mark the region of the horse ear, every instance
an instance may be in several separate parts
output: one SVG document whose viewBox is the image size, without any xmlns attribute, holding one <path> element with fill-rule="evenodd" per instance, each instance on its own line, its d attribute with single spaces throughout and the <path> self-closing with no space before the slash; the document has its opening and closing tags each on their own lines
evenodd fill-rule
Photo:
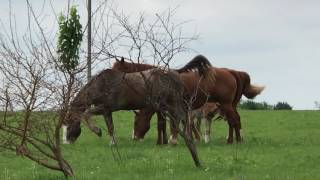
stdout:
<svg viewBox="0 0 320 180">
<path fill-rule="evenodd" d="M 121 57 L 121 63 L 125 62 L 124 61 L 124 57 Z"/>
</svg>

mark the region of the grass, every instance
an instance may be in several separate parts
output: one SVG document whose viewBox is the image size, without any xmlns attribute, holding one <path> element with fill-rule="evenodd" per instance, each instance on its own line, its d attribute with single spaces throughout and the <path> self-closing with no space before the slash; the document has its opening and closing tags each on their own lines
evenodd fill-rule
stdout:
<svg viewBox="0 0 320 180">
<path fill-rule="evenodd" d="M 320 111 L 241 111 L 244 143 L 240 144 L 227 145 L 225 137 L 227 133 L 227 126 L 225 122 L 221 121 L 213 123 L 213 132 L 210 144 L 198 143 L 198 151 L 203 167 L 198 169 L 194 166 L 190 155 L 182 141 L 176 146 L 156 146 L 156 120 L 152 121 L 152 127 L 143 142 L 134 142 L 130 140 L 133 121 L 133 113 L 122 111 L 114 114 L 114 121 L 119 150 L 123 161 L 114 161 L 102 117 L 95 117 L 96 121 L 104 130 L 104 136 L 99 138 L 85 128 L 75 145 L 63 145 L 65 158 L 69 160 L 74 169 L 77 179 L 188 179 L 257 179 L 312 179 L 320 179 Z M 0 179 L 65 179 L 61 173 L 50 171 L 28 160 L 16 156 L 9 152 L 0 152 Z"/>
</svg>

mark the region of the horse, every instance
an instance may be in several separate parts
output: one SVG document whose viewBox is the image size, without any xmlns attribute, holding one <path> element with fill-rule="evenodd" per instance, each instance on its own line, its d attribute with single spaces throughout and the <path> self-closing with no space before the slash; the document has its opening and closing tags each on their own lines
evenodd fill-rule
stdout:
<svg viewBox="0 0 320 180">
<path fill-rule="evenodd" d="M 201 131 L 200 127 L 201 125 L 201 120 L 204 119 L 205 127 L 205 132 L 204 137 L 205 143 L 208 143 L 209 141 L 211 125 L 212 121 L 216 114 L 220 113 L 219 112 L 218 106 L 214 103 L 206 103 L 201 107 L 197 109 L 192 110 L 190 115 L 192 132 L 196 141 L 198 142 L 200 141 Z M 135 121 L 134 127 L 139 130 L 136 132 L 144 135 L 139 135 L 143 137 L 146 132 L 141 132 L 142 129 L 149 130 L 150 128 L 150 123 L 137 123 L 141 120 L 138 119 L 144 119 L 151 120 L 152 117 L 154 113 L 153 111 L 146 108 L 138 111 L 134 111 L 135 113 Z M 158 133 L 158 137 L 157 144 L 161 144 L 161 139 L 167 139 L 166 134 L 166 121 L 164 118 L 164 116 L 157 112 Z M 170 125 L 171 134 L 176 137 L 177 132 L 174 126 Z M 172 144 L 177 144 L 176 139 L 175 139 L 171 137 L 170 139 Z M 220 116 L 215 119 L 223 118 Z"/>
<path fill-rule="evenodd" d="M 200 164 L 194 143 L 193 142 L 188 133 L 187 112 L 183 96 L 184 92 L 184 87 L 179 75 L 175 72 L 165 71 L 158 69 L 151 69 L 144 71 L 133 73 L 125 73 L 109 69 L 104 70 L 93 78 L 83 87 L 80 90 L 71 103 L 67 117 L 64 123 L 67 125 L 67 140 L 72 143 L 80 136 L 81 132 L 80 122 L 81 123 L 82 116 L 92 132 L 101 137 L 102 133 L 100 128 L 96 127 L 91 120 L 91 115 L 103 115 L 106 123 L 109 135 L 111 139 L 111 144 L 115 144 L 113 121 L 112 116 L 112 112 L 120 110 L 129 110 L 142 109 L 148 107 L 154 111 L 158 111 L 170 117 L 171 123 L 178 127 L 181 121 L 183 126 L 183 130 L 179 129 L 179 133 L 183 138 L 191 154 L 196 166 L 200 166 Z"/>
<path fill-rule="evenodd" d="M 129 73 L 142 71 L 148 69 L 157 68 L 157 67 L 152 65 L 139 63 L 128 62 L 124 61 L 124 60 L 123 56 L 119 61 L 116 57 L 116 62 L 113 64 L 112 69 L 117 71 Z M 195 69 L 199 72 L 199 76 L 203 76 L 206 74 L 204 72 L 207 67 L 211 66 L 210 62 L 204 57 L 202 55 L 198 55 L 189 62 L 182 68 L 180 69 L 176 69 L 177 72 L 182 71 L 185 69 Z M 158 119 L 157 123 L 158 125 L 158 135 L 157 144 L 167 144 L 168 140 L 166 130 L 166 121 L 162 113 L 158 112 L 156 112 Z M 146 108 L 147 109 L 142 109 L 139 111 L 134 111 L 136 116 L 137 117 L 140 113 L 143 115 L 147 116 L 147 119 L 151 119 L 151 118 L 154 113 L 154 111 L 150 109 Z M 150 127 L 150 123 L 142 124 L 144 123 L 135 123 L 134 127 L 140 129 L 144 129 L 148 130 Z M 194 124 L 191 124 L 193 132 L 196 134 L 197 133 L 194 129 Z M 133 134 L 132 136 L 134 140 L 136 136 L 133 130 Z M 143 132 L 144 134 L 147 132 Z M 177 133 L 176 130 L 175 133 Z"/>
<path fill-rule="evenodd" d="M 199 134 L 201 134 L 201 122 L 203 118 L 205 125 L 204 139 L 205 143 L 208 143 L 210 138 L 211 126 L 213 120 L 215 120 L 223 118 L 220 114 L 217 118 L 213 119 L 218 113 L 219 115 L 219 108 L 217 104 L 215 103 L 206 103 L 206 104 L 199 108 L 191 111 L 191 118 L 193 122 L 194 120 L 196 125 L 194 131 L 197 131 L 197 133 L 195 133 L 195 139 L 199 141 L 200 141 L 200 137 Z"/>
<path fill-rule="evenodd" d="M 224 68 L 219 68 L 211 66 L 210 62 L 203 55 L 198 55 L 191 61 L 182 68 L 177 70 L 184 84 L 185 90 L 184 98 L 188 101 L 192 100 L 192 108 L 195 109 L 200 107 L 207 102 L 214 102 L 220 104 L 220 111 L 227 121 L 229 126 L 229 134 L 226 142 L 229 144 L 233 143 L 233 130 L 235 131 L 237 143 L 243 140 L 240 133 L 241 126 L 240 117 L 237 111 L 236 107 L 240 100 L 242 95 L 246 96 L 247 98 L 252 99 L 263 91 L 264 87 L 251 84 L 250 76 L 245 72 Z M 149 110 L 143 111 L 149 116 L 141 116 L 135 117 L 135 121 L 134 134 L 137 139 L 143 138 L 149 126 L 145 124 L 150 122 L 152 111 L 150 108 Z M 144 68 L 151 68 L 151 66 L 140 66 L 137 69 L 137 64 L 125 62 L 123 59 L 121 61 L 117 61 L 113 67 L 114 68 L 116 67 L 119 71 L 126 70 L 141 70 Z M 194 69 L 193 62 L 203 62 L 203 69 L 197 68 L 202 72 L 195 72 L 191 69 Z M 177 136 L 175 132 L 172 139 L 176 139 Z"/>
</svg>

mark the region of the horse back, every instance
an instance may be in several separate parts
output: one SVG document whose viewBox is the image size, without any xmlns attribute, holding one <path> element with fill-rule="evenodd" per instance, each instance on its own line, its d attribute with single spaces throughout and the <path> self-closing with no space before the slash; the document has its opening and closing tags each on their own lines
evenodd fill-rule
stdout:
<svg viewBox="0 0 320 180">
<path fill-rule="evenodd" d="M 207 90 L 211 95 L 211 100 L 215 102 L 232 103 L 232 101 L 236 95 L 237 82 L 232 73 L 227 70 L 228 69 L 212 67 L 210 69 L 211 73 L 215 73 L 215 78 L 214 80 L 210 79 L 205 79 L 202 86 L 207 88 Z"/>
</svg>

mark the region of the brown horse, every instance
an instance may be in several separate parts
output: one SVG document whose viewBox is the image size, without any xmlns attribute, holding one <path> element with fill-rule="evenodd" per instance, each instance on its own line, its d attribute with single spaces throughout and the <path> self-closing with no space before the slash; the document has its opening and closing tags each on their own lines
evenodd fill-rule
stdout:
<svg viewBox="0 0 320 180">
<path fill-rule="evenodd" d="M 240 117 L 237 111 L 236 107 L 239 102 L 242 95 L 244 95 L 248 98 L 252 99 L 263 91 L 264 87 L 251 85 L 249 75 L 245 72 L 237 71 L 229 69 L 212 67 L 200 69 L 202 71 L 198 73 L 192 71 L 194 61 L 198 63 L 200 58 L 204 62 L 210 62 L 203 56 L 197 56 L 185 66 L 178 71 L 185 87 L 185 97 L 188 101 L 192 100 L 192 106 L 194 109 L 200 107 L 207 102 L 214 102 L 220 104 L 220 113 L 227 119 L 229 126 L 229 135 L 227 140 L 228 144 L 233 142 L 233 130 L 235 131 L 237 143 L 242 141 L 240 132 L 241 126 Z M 151 115 L 147 116 L 139 116 L 135 118 L 135 124 L 134 133 L 137 138 L 143 138 L 146 132 L 148 131 L 146 123 L 150 123 Z M 139 66 L 136 64 L 126 62 L 122 61 L 116 62 L 118 70 L 128 69 L 133 70 L 135 68 L 128 68 L 130 66 Z M 153 66 L 140 66 L 139 70 L 152 67 Z M 152 114 L 151 109 L 150 112 L 144 112 L 147 114 Z M 211 64 L 209 63 L 205 63 L 204 67 Z M 121 66 L 126 67 L 126 68 L 118 68 Z M 204 75 L 202 77 L 198 74 Z M 113 68 L 116 68 L 115 64 Z M 175 136 L 172 138 L 176 138 L 176 134 Z"/>
<path fill-rule="evenodd" d="M 123 57 L 122 56 L 121 60 L 116 59 L 116 61 L 113 65 L 112 69 L 117 71 L 129 73 L 143 71 L 149 69 L 156 68 L 156 66 L 151 65 L 147 64 L 135 63 L 131 62 L 129 63 L 125 61 Z M 204 76 L 205 74 L 205 70 L 210 66 L 211 66 L 210 62 L 204 57 L 200 55 L 194 58 L 182 68 L 180 69 L 175 70 L 177 71 L 181 71 L 194 69 L 198 71 L 199 76 Z M 165 118 L 162 113 L 158 112 L 155 113 L 157 113 L 158 121 L 157 120 L 158 126 L 158 137 L 157 144 L 167 144 L 168 142 L 166 130 L 166 122 Z M 146 108 L 139 111 L 134 111 L 137 117 L 140 115 L 146 116 L 146 119 L 151 119 L 151 118 L 155 112 L 151 109 L 150 108 Z M 134 127 L 140 130 L 146 130 L 146 132 L 142 132 L 138 131 L 138 133 L 143 134 L 144 134 L 148 131 L 150 127 L 150 123 L 136 123 L 141 121 L 135 121 L 135 123 Z M 142 137 L 138 135 L 136 135 L 138 134 L 133 133 L 133 139 L 136 137 Z M 192 129 L 194 129 L 194 124 L 192 124 Z M 176 135 L 177 131 L 175 131 Z M 196 134 L 196 131 L 192 131 L 195 132 Z"/>
<path fill-rule="evenodd" d="M 101 130 L 92 123 L 90 117 L 93 115 L 103 115 L 105 119 L 111 139 L 111 144 L 115 143 L 113 132 L 113 127 L 112 112 L 119 110 L 129 110 L 140 109 L 146 107 L 153 110 L 170 117 L 170 123 L 177 127 L 182 119 L 183 131 L 179 130 L 179 134 L 183 137 L 195 163 L 196 166 L 200 166 L 200 164 L 194 144 L 188 132 L 189 127 L 187 120 L 187 110 L 183 99 L 184 89 L 183 84 L 180 78 L 175 72 L 158 69 L 152 69 L 145 71 L 133 73 L 125 73 L 110 69 L 112 70 L 105 70 L 90 80 L 80 91 L 72 102 L 65 122 L 64 123 L 68 131 L 66 139 L 70 142 L 74 142 L 81 133 L 80 123 L 83 116 L 90 130 L 100 136 L 102 135 Z M 199 75 L 203 75 L 209 65 L 204 62 L 193 60 L 186 65 L 197 70 Z"/>
<path fill-rule="evenodd" d="M 113 127 L 112 112 L 120 110 L 129 110 L 142 109 L 147 107 L 165 114 L 169 116 L 172 124 L 178 127 L 181 121 L 183 125 L 183 131 L 179 130 L 179 134 L 183 137 L 195 163 L 196 167 L 200 165 L 195 146 L 188 134 L 187 109 L 184 103 L 183 93 L 184 91 L 183 83 L 177 73 L 173 72 L 163 71 L 158 69 L 154 69 L 133 73 L 125 73 L 109 69 L 108 69 L 103 71 L 89 81 L 79 92 L 71 103 L 69 112 L 65 122 L 63 123 L 67 125 L 67 140 L 71 142 L 75 141 L 81 133 L 80 123 L 83 116 L 88 125 L 89 129 L 99 136 L 102 136 L 101 129 L 92 124 L 90 116 L 95 115 L 103 115 L 111 138 L 111 143 L 115 143 L 113 131 Z"/>
</svg>

